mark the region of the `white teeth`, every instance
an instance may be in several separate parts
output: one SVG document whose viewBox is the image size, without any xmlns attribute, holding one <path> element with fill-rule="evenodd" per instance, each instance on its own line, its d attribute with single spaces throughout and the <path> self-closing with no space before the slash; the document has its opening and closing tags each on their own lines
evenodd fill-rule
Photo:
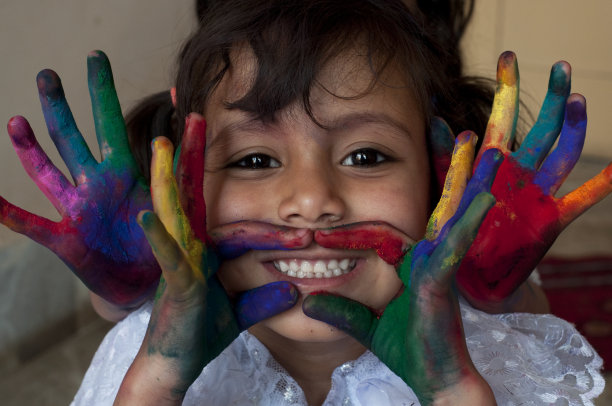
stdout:
<svg viewBox="0 0 612 406">
<path fill-rule="evenodd" d="M 348 259 L 344 259 L 340 261 L 338 265 L 343 270 L 347 270 L 349 267 L 350 260 Z"/>
<path fill-rule="evenodd" d="M 286 274 L 291 277 L 302 278 L 329 278 L 343 275 L 350 272 L 356 266 L 356 259 L 348 259 L 346 258 L 339 261 L 335 259 L 325 261 L 323 260 L 318 260 L 315 262 L 305 260 L 301 261 L 296 260 L 286 261 L 281 260 L 273 262 L 276 269 L 281 272 Z"/>
<path fill-rule="evenodd" d="M 313 267 L 311 263 L 307 261 L 303 261 L 301 265 L 301 269 L 304 273 L 308 274 L 313 272 Z"/>
</svg>

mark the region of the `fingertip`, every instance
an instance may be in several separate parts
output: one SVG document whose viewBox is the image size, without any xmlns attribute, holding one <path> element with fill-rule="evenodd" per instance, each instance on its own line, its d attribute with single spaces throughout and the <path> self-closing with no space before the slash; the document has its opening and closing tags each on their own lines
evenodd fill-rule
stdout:
<svg viewBox="0 0 612 406">
<path fill-rule="evenodd" d="M 63 92 L 60 79 L 56 72 L 50 69 L 43 69 L 38 73 L 36 78 L 39 95 L 46 98 L 51 100 L 55 100 L 59 99 L 63 96 Z"/>
<path fill-rule="evenodd" d="M 567 96 L 569 94 L 571 82 L 571 66 L 565 61 L 558 61 L 552 66 L 549 81 L 549 89 L 555 93 L 561 95 Z"/>
<path fill-rule="evenodd" d="M 28 121 L 22 116 L 14 116 L 8 121 L 7 126 L 7 131 L 15 148 L 27 149 L 32 147 L 35 143 L 31 128 Z"/>
<path fill-rule="evenodd" d="M 477 199 L 482 207 L 487 210 L 489 209 L 496 204 L 496 200 L 495 196 L 491 193 L 485 191 L 478 194 L 475 198 L 475 200 Z"/>
<path fill-rule="evenodd" d="M 143 210 L 138 213 L 137 218 L 137 222 L 143 229 L 147 229 L 151 227 L 155 220 L 155 213 L 149 210 Z"/>
<path fill-rule="evenodd" d="M 504 51 L 500 56 L 498 60 L 498 67 L 497 76 L 498 82 L 501 82 L 507 85 L 515 85 L 517 81 L 518 77 L 518 69 L 517 58 L 514 52 L 510 51 Z"/>
<path fill-rule="evenodd" d="M 478 139 L 478 137 L 473 131 L 467 130 L 462 132 L 456 137 L 455 144 L 457 146 L 461 146 L 471 141 L 473 146 L 477 145 Z"/>
<path fill-rule="evenodd" d="M 159 136 L 154 138 L 151 142 L 151 148 L 153 152 L 158 151 L 164 150 L 168 150 L 173 151 L 173 145 L 172 143 L 167 137 L 163 136 Z"/>
<path fill-rule="evenodd" d="M 484 161 L 489 165 L 492 167 L 499 166 L 503 161 L 505 157 L 501 150 L 497 148 L 491 148 L 487 150 L 483 153 L 483 154 L 481 162 Z"/>
<path fill-rule="evenodd" d="M 95 50 L 88 53 L 87 60 L 89 86 L 101 87 L 108 85 L 114 86 L 109 60 L 105 53 L 99 50 Z"/>
<path fill-rule="evenodd" d="M 101 50 L 93 50 L 89 52 L 87 56 L 88 59 L 97 59 L 99 58 L 108 59 L 107 55 Z"/>
<path fill-rule="evenodd" d="M 581 123 L 586 123 L 587 118 L 586 105 L 586 99 L 580 94 L 575 93 L 570 96 L 567 101 L 566 104 L 565 118 L 569 125 L 574 127 Z"/>
<path fill-rule="evenodd" d="M 197 113 L 193 112 L 186 116 L 185 121 L 185 138 L 196 136 L 205 137 L 206 131 L 206 121 L 203 116 Z"/>
</svg>

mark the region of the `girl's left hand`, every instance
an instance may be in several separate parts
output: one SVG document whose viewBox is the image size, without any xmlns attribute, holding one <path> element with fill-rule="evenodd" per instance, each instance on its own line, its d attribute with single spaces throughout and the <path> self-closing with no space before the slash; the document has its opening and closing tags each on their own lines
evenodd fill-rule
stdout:
<svg viewBox="0 0 612 406">
<path fill-rule="evenodd" d="M 511 52 L 505 52 L 498 58 L 497 87 L 491 115 L 477 162 L 484 153 L 492 148 L 500 150 L 506 158 L 500 167 L 491 190 L 497 202 L 487 215 L 472 246 L 466 255 L 457 274 L 458 289 L 474 307 L 491 312 L 504 312 L 512 307 L 514 292 L 522 285 L 565 227 L 586 210 L 612 192 L 612 164 L 579 188 L 558 199 L 555 194 L 568 176 L 580 156 L 585 138 L 587 121 L 585 99 L 579 94 L 570 95 L 570 66 L 565 62 L 558 62 L 552 67 L 548 90 L 537 121 L 517 150 L 510 150 L 515 141 L 519 99 L 519 76 L 516 56 Z M 443 134 L 451 134 L 439 124 L 436 128 Z M 552 148 L 558 138 L 558 146 Z"/>
<path fill-rule="evenodd" d="M 188 117 L 180 154 L 191 154 L 191 159 L 182 160 L 193 166 L 180 170 L 184 177 L 176 180 L 173 174 L 173 145 L 168 139 L 161 137 L 154 140 L 151 176 L 152 195 L 155 212 L 142 211 L 137 219 L 143 229 L 162 270 L 162 279 L 158 288 L 148 329 L 139 352 L 125 377 L 116 400 L 117 404 L 180 404 L 185 393 L 204 367 L 234 340 L 242 330 L 261 320 L 291 308 L 297 301 L 297 292 L 291 284 L 284 282 L 274 283 L 246 292 L 233 304 L 215 276 L 219 263 L 205 230 L 205 208 L 202 191 L 204 167 L 205 123 L 201 116 L 193 114 Z M 274 242 L 276 248 L 286 242 L 298 247 L 301 235 L 298 231 L 289 231 Z M 195 198 L 190 207 L 182 208 L 179 197 L 180 193 L 187 193 Z M 238 229 L 243 233 L 265 233 L 265 227 L 255 225 L 255 229 Z M 220 233 L 233 234 L 237 228 L 232 225 Z M 239 253 L 244 246 L 234 250 Z M 304 239 L 306 245 L 311 241 Z"/>
<path fill-rule="evenodd" d="M 486 153 L 469 183 L 475 145 L 474 134 L 464 133 L 458 137 L 443 196 L 429 222 L 426 238 L 413 247 L 399 267 L 398 274 L 405 287 L 398 297 L 391 301 L 382 314 L 378 316 L 361 304 L 342 297 L 322 293 L 312 295 L 305 299 L 303 309 L 308 316 L 328 323 L 347 332 L 366 346 L 411 387 L 423 405 L 445 399 L 453 404 L 495 404 L 492 393 L 471 362 L 463 333 L 459 307 L 453 281 L 455 272 L 477 233 L 479 225 L 494 201 L 489 191 L 495 172 L 503 157 L 496 149 Z M 319 244 L 328 247 L 355 243 L 355 241 L 343 242 L 335 236 L 334 229 L 317 233 L 314 237 Z M 389 227 L 378 229 L 381 235 L 392 241 L 403 240 L 400 232 Z M 386 258 L 386 262 L 393 263 L 394 258 Z M 340 230 L 345 236 L 347 230 Z"/>
</svg>

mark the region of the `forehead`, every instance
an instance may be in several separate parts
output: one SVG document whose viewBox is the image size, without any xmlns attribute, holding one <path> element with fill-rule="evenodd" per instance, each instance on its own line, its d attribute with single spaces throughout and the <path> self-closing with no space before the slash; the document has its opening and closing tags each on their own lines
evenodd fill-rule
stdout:
<svg viewBox="0 0 612 406">
<path fill-rule="evenodd" d="M 375 102 L 384 104 L 386 108 L 407 109 L 411 111 L 411 116 L 424 120 L 424 112 L 410 84 L 410 80 L 405 68 L 395 60 L 381 61 L 373 60 L 366 47 L 356 46 L 344 51 L 323 64 L 311 86 L 308 98 L 309 107 L 317 117 L 311 117 L 322 125 L 318 118 L 324 119 L 325 111 L 318 111 L 317 106 L 330 103 L 352 105 L 367 105 Z M 230 54 L 230 66 L 217 87 L 211 95 L 205 108 L 204 115 L 208 113 L 207 109 L 224 107 L 241 99 L 251 90 L 258 73 L 258 61 L 249 45 L 234 46 Z M 297 95 L 291 106 L 283 110 L 305 109 L 303 100 Z M 260 101 L 266 104 L 266 99 Z"/>
</svg>

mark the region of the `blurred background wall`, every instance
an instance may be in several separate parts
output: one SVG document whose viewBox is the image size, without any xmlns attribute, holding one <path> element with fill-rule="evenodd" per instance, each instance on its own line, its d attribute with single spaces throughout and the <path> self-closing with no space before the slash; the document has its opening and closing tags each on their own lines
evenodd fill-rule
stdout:
<svg viewBox="0 0 612 406">
<path fill-rule="evenodd" d="M 4 126 L 12 115 L 24 115 L 30 122 L 40 143 L 57 166 L 66 170 L 48 135 L 40 108 L 35 77 L 42 68 L 51 68 L 60 75 L 70 106 L 81 131 L 87 140 L 95 156 L 99 156 L 93 124 L 87 86 L 86 57 L 89 51 L 95 49 L 105 50 L 111 61 L 117 89 L 124 111 L 144 96 L 171 87 L 175 57 L 181 44 L 195 24 L 194 0 L 107 0 L 103 1 L 81 0 L 0 0 L 0 50 L 2 57 L 0 68 L 0 121 L 3 127 L 0 133 L 0 195 L 18 206 L 54 220 L 60 219 L 55 210 L 24 172 L 14 151 Z M 52 253 L 0 225 L 0 341 L 0 371 L 7 371 L 36 355 L 46 347 L 60 340 L 91 318 L 87 290 Z"/>
<path fill-rule="evenodd" d="M 111 60 L 118 92 L 124 111 L 144 96 L 170 87 L 174 71 L 174 60 L 180 45 L 195 24 L 193 0 L 39 0 L 0 0 L 0 49 L 2 56 L 0 71 L 0 123 L 6 123 L 11 116 L 19 114 L 28 118 L 41 144 L 58 167 L 66 169 L 48 136 L 40 108 L 35 80 L 37 72 L 44 68 L 54 69 L 61 77 L 67 97 L 77 122 L 96 156 L 98 152 L 93 129 L 86 75 L 86 54 L 93 49 L 103 49 Z M 464 42 L 468 72 L 494 78 L 498 54 L 507 49 L 517 52 L 520 68 L 522 97 L 536 115 L 545 94 L 550 67 L 556 60 L 565 59 L 573 65 L 573 90 L 584 94 L 588 101 L 589 127 L 582 162 L 595 162 L 585 168 L 586 176 L 593 176 L 612 156 L 612 146 L 609 122 L 612 91 L 612 26 L 608 23 L 612 12 L 612 2 L 608 0 L 478 0 L 472 25 Z M 0 378 L 73 332 L 94 317 L 88 305 L 87 291 L 54 255 L 0 225 Z M 57 213 L 24 172 L 3 127 L 0 133 L 0 195 L 27 210 L 57 220 Z M 612 255 L 612 224 L 601 220 L 612 219 L 612 212 L 600 206 L 571 226 L 553 248 L 553 252 L 564 255 Z M 566 189 L 577 186 L 583 179 L 567 185 Z"/>
</svg>

